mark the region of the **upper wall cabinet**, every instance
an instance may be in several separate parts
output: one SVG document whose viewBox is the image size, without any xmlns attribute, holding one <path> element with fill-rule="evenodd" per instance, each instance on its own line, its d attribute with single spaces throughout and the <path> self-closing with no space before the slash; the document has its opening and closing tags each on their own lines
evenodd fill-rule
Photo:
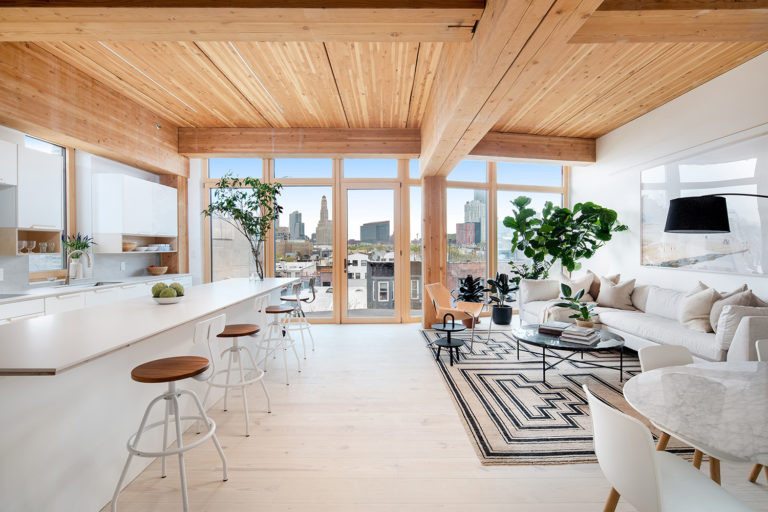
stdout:
<svg viewBox="0 0 768 512">
<path fill-rule="evenodd" d="M 17 145 L 0 139 L 0 186 L 5 185 L 17 185 L 17 170 L 18 166 L 17 151 Z"/>
<path fill-rule="evenodd" d="M 149 236 L 164 236 L 175 237 L 177 233 L 177 190 L 173 188 L 148 181 L 120 174 L 99 173 L 93 176 L 92 200 L 93 208 L 93 230 L 95 234 L 121 234 Z"/>
<path fill-rule="evenodd" d="M 63 230 L 63 167 L 64 163 L 63 156 L 50 154 L 23 147 L 18 147 L 18 187 L 17 194 L 18 208 L 17 227 L 25 229 Z"/>
</svg>

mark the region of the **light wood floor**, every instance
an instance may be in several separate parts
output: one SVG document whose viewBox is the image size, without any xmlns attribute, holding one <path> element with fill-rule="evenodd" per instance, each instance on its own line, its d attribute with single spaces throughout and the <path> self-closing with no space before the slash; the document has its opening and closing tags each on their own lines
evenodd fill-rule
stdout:
<svg viewBox="0 0 768 512">
<path fill-rule="evenodd" d="M 230 480 L 221 483 L 220 462 L 211 442 L 187 453 L 190 507 L 196 511 L 480 511 L 600 511 L 610 488 L 596 464 L 553 466 L 481 466 L 442 380 L 420 338 L 417 324 L 401 325 L 314 325 L 317 348 L 304 362 L 304 373 L 293 376 L 291 386 L 285 386 L 281 360 L 270 369 L 267 379 L 274 413 L 267 415 L 259 388 L 249 392 L 252 424 L 251 437 L 245 438 L 240 400 L 230 400 L 230 412 L 223 412 L 219 403 L 210 411 L 229 462 Z M 155 462 L 121 493 L 119 511 L 181 511 L 177 463 L 171 457 L 167 479 L 159 479 L 159 461 Z M 746 481 L 750 465 L 724 464 L 722 470 L 725 487 L 758 510 L 768 510 L 768 487 L 762 474 L 759 486 Z M 621 501 L 617 511 L 635 510 Z"/>
</svg>

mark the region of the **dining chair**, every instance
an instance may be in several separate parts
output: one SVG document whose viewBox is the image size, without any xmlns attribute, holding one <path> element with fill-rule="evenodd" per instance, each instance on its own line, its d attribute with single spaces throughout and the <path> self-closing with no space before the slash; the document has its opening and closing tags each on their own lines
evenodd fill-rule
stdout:
<svg viewBox="0 0 768 512">
<path fill-rule="evenodd" d="M 755 341 L 755 345 L 758 361 L 764 362 L 768 362 L 768 339 L 764 339 Z M 768 481 L 768 466 L 764 466 L 761 464 L 755 464 L 752 469 L 749 476 L 749 482 L 755 483 L 762 469 L 765 469 L 766 480 Z"/>
<path fill-rule="evenodd" d="M 699 512 L 735 512 L 752 510 L 720 486 L 715 484 L 680 458 L 668 452 L 655 450 L 650 430 L 638 420 L 622 413 L 593 396 L 587 386 L 583 385 L 593 422 L 594 446 L 600 468 L 612 486 L 604 511 L 614 511 L 621 496 L 641 512 L 666 512 L 695 510 Z"/>
<path fill-rule="evenodd" d="M 453 315 L 456 320 L 473 319 L 470 337 L 470 352 L 472 352 L 474 339 L 475 326 L 479 321 L 480 316 L 485 306 L 485 303 L 479 303 L 458 301 L 456 306 L 452 306 L 452 297 L 450 291 L 441 283 L 432 283 L 425 286 L 428 295 L 435 309 L 438 318 L 442 319 L 444 315 L 449 313 Z M 492 323 L 489 318 L 489 325 L 486 343 L 490 340 L 491 328 Z"/>
</svg>

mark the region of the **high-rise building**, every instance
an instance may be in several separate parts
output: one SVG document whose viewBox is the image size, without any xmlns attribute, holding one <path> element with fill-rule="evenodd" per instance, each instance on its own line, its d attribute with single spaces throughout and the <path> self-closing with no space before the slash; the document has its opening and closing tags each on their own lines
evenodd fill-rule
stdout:
<svg viewBox="0 0 768 512">
<path fill-rule="evenodd" d="M 389 242 L 390 236 L 390 221 L 380 221 L 378 222 L 374 222 L 362 224 L 360 228 L 360 238 L 361 242 L 372 243 L 384 243 Z"/>
<path fill-rule="evenodd" d="M 304 228 L 304 224 L 302 221 L 302 215 L 300 211 L 295 211 L 289 214 L 289 220 L 290 240 L 305 240 Z"/>
<path fill-rule="evenodd" d="M 484 190 L 480 190 L 476 189 L 475 191 L 474 189 L 474 200 L 479 202 L 486 203 L 487 192 Z"/>
<path fill-rule="evenodd" d="M 480 224 L 480 242 L 486 242 L 487 232 L 487 219 L 486 202 L 475 199 L 466 202 L 464 206 L 464 223 L 475 222 Z"/>
<path fill-rule="evenodd" d="M 456 223 L 456 243 L 459 245 L 473 245 L 481 241 L 481 235 L 480 231 L 481 227 L 479 222 L 475 222 Z"/>
<path fill-rule="evenodd" d="M 318 245 L 332 245 L 332 222 L 328 217 L 328 209 L 326 196 L 324 194 L 321 200 L 320 219 L 319 219 L 315 233 L 315 243 Z"/>
</svg>

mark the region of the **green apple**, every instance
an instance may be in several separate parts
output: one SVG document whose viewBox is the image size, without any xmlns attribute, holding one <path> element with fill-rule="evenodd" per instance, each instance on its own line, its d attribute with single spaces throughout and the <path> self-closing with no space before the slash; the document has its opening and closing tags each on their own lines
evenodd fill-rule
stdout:
<svg viewBox="0 0 768 512">
<path fill-rule="evenodd" d="M 184 288 L 180 283 L 174 282 L 170 285 L 170 288 L 174 289 L 177 293 L 178 296 L 184 296 Z"/>
<path fill-rule="evenodd" d="M 163 290 L 168 288 L 168 286 L 164 283 L 156 283 L 152 288 L 152 293 L 153 297 L 159 297 L 161 293 Z"/>
<path fill-rule="evenodd" d="M 172 298 L 177 297 L 177 293 L 175 289 L 168 287 L 167 287 L 160 291 L 159 296 L 161 298 Z"/>
</svg>

